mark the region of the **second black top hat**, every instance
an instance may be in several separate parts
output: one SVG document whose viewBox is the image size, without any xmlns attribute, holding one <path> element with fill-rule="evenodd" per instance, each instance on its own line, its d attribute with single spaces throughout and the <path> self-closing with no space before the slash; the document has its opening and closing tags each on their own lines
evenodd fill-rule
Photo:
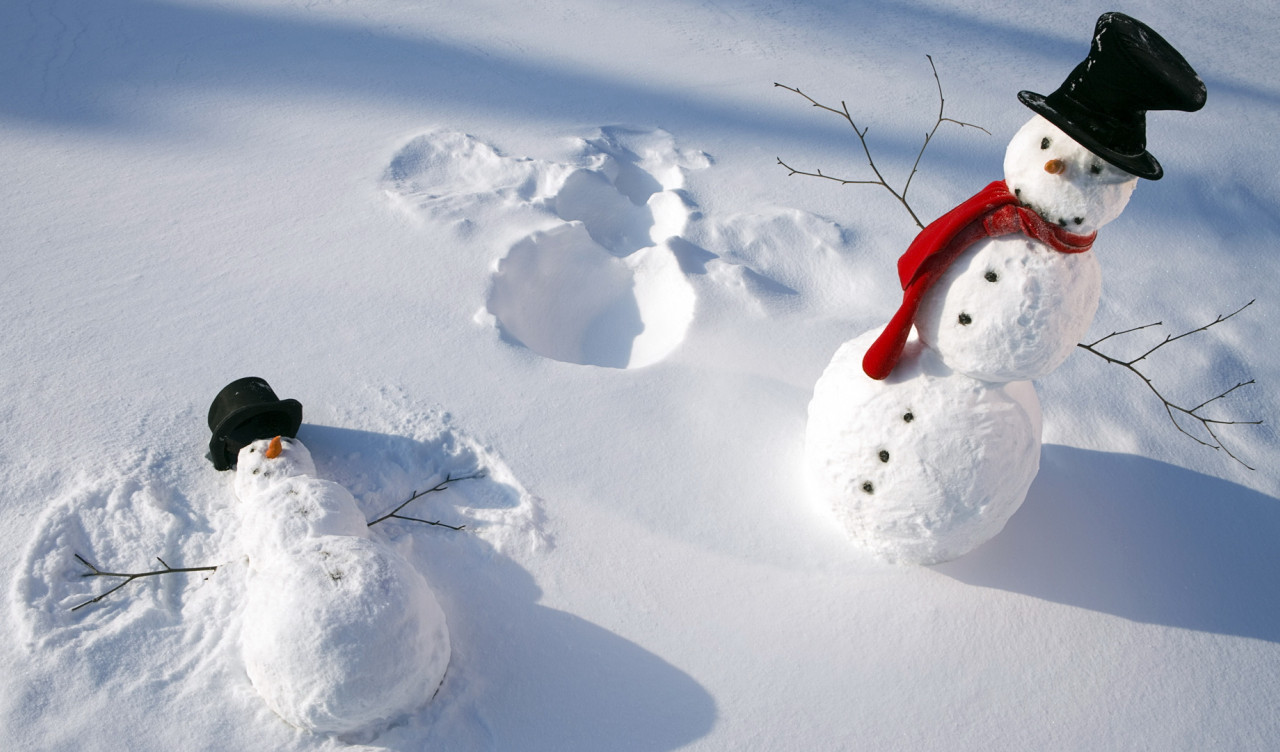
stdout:
<svg viewBox="0 0 1280 752">
<path fill-rule="evenodd" d="M 212 402 L 208 416 L 208 424 L 212 433 L 209 456 L 216 469 L 225 470 L 236 467 L 239 450 L 255 440 L 280 436 L 295 437 L 302 421 L 302 404 L 292 399 L 280 400 L 266 381 L 257 377 L 245 377 L 232 382 L 222 389 Z"/>
</svg>

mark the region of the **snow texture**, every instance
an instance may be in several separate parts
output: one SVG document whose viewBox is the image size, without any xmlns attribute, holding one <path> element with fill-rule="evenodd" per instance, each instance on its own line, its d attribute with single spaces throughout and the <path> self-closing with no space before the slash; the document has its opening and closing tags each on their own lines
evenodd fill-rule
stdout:
<svg viewBox="0 0 1280 752">
<path fill-rule="evenodd" d="M 1205 409 L 1211 416 L 1266 424 L 1221 426 L 1220 435 L 1256 472 L 1181 435 L 1141 380 L 1079 349 L 1036 385 L 1044 415 L 1039 474 L 1001 533 L 958 559 L 929 567 L 886 565 L 857 546 L 805 486 L 806 407 L 840 343 L 883 324 L 901 297 L 893 265 L 918 230 L 900 204 L 880 188 L 790 176 L 776 161 L 853 179 L 874 179 L 849 124 L 773 84 L 796 86 L 828 105 L 846 101 L 886 179 L 900 188 L 938 111 L 935 61 L 950 116 L 991 131 L 941 125 L 911 180 L 909 202 L 926 223 L 1000 176 L 1001 155 L 1028 115 L 1017 91 L 1051 92 L 1084 56 L 1101 4 L 1046 6 L 1003 0 L 618 2 L 614 1 L 140 0 L 125 3 L 16 0 L 0 8 L 0 549 L 6 581 L 0 626 L 0 749 L 55 752 L 398 751 L 944 750 L 1275 750 L 1280 732 L 1280 468 L 1276 441 L 1280 200 L 1275 2 L 1125 4 L 1184 54 L 1209 86 L 1200 113 L 1150 113 L 1147 142 L 1167 173 L 1142 187 L 1095 244 L 1104 292 L 1086 340 L 1159 321 L 1100 346 L 1126 358 L 1258 298 L 1236 318 L 1160 349 L 1141 363 L 1167 395 L 1193 406 L 1240 381 L 1257 380 Z M 207 406 L 224 384 L 251 374 L 305 406 L 300 433 L 320 476 L 347 489 L 368 521 L 450 476 L 482 475 L 412 501 L 409 515 L 467 527 L 460 532 L 391 519 L 368 530 L 429 582 L 449 628 L 451 662 L 435 696 L 379 731 L 339 737 L 292 727 L 264 702 L 247 673 L 250 565 L 233 477 L 207 462 Z M 108 571 L 213 566 L 218 570 L 147 577 L 74 612 L 118 580 L 86 576 L 77 554 Z"/>
<path fill-rule="evenodd" d="M 685 170 L 706 168 L 705 155 L 683 153 L 666 132 L 606 128 L 598 138 L 581 140 L 578 157 L 585 167 L 509 158 L 468 136 L 456 133 L 434 133 L 413 138 L 394 158 L 385 176 L 389 196 L 408 211 L 464 214 L 493 195 L 512 208 L 545 207 L 561 222 L 516 241 L 496 266 L 485 308 L 506 337 L 546 357 L 565 362 L 623 368 L 642 367 L 660 361 L 681 343 L 694 312 L 696 296 L 667 241 L 683 233 L 691 212 L 677 191 L 683 187 Z"/>
</svg>

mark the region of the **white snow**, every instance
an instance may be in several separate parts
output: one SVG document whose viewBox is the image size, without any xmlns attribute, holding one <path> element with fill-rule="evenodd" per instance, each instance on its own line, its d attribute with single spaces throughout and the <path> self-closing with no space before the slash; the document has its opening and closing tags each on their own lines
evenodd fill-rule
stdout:
<svg viewBox="0 0 1280 752">
<path fill-rule="evenodd" d="M 0 8 L 0 421 L 0 540 L 7 580 L 0 665 L 0 748 L 44 750 L 709 750 L 1274 749 L 1280 736 L 1280 565 L 1276 411 L 1280 196 L 1274 6 L 1250 0 L 1231 7 L 1137 1 L 1123 8 L 1177 46 L 1208 84 L 1202 112 L 1149 114 L 1148 144 L 1165 169 L 1097 236 L 1102 301 L 1085 340 L 1160 321 L 1098 345 L 1126 359 L 1258 299 L 1235 318 L 1164 347 L 1138 364 L 1170 398 L 1192 408 L 1241 381 L 1257 380 L 1206 407 L 1206 415 L 1266 424 L 1216 426 L 1218 436 L 1255 471 L 1182 435 L 1138 377 L 1080 349 L 1036 385 L 1044 415 L 1040 469 L 1023 505 L 992 540 L 953 562 L 929 567 L 882 564 L 849 544 L 844 529 L 805 492 L 806 405 L 840 343 L 884 323 L 900 298 L 894 264 L 917 231 L 903 207 L 881 188 L 790 176 L 774 160 L 851 179 L 871 175 L 849 124 L 773 84 L 796 86 L 828 105 L 846 101 L 885 176 L 900 188 L 937 113 L 936 62 L 949 116 L 987 128 L 940 127 L 911 184 L 909 203 L 926 222 L 1000 176 L 1004 147 L 1028 118 L 1017 91 L 1050 92 L 1084 56 L 1101 3 L 1055 9 L 1015 2 L 611 2 L 168 0 L 104 3 L 21 0 Z M 412 502 L 411 516 L 468 526 L 463 533 L 392 519 L 369 530 L 429 583 L 448 625 L 452 660 L 437 695 L 381 732 L 347 739 L 293 728 L 266 705 L 247 672 L 249 577 L 233 480 L 206 461 L 208 403 L 227 382 L 253 374 L 304 405 L 303 441 L 321 477 L 350 491 L 366 521 L 446 478 L 484 473 Z M 217 571 L 147 577 L 74 612 L 116 582 L 86 577 L 76 554 L 111 572 L 218 565 Z"/>
</svg>

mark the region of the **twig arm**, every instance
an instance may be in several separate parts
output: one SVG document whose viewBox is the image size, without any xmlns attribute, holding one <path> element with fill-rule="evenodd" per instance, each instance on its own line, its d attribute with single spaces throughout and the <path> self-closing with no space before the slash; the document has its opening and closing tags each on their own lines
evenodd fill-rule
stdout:
<svg viewBox="0 0 1280 752">
<path fill-rule="evenodd" d="M 484 472 L 477 472 L 469 475 L 456 477 L 447 474 L 445 478 L 434 486 L 422 491 L 416 491 L 407 499 L 389 512 L 367 523 L 369 527 L 390 519 L 398 519 L 422 523 L 457 530 L 463 530 L 466 526 L 455 526 L 436 521 L 430 521 L 399 514 L 405 507 L 413 501 L 428 494 L 444 490 L 451 484 L 459 481 L 477 479 L 485 477 Z"/>
<path fill-rule="evenodd" d="M 74 554 L 75 558 L 91 570 L 83 573 L 81 577 L 113 577 L 124 578 L 122 582 L 97 596 L 74 607 L 70 610 L 75 611 L 88 605 L 98 602 L 137 579 L 164 574 L 185 573 L 216 570 L 217 566 L 175 568 L 170 566 L 159 557 L 157 559 L 164 569 L 133 573 L 121 573 L 104 571 L 78 554 Z"/>
<path fill-rule="evenodd" d="M 1170 420 L 1177 430 L 1203 446 L 1223 451 L 1226 455 L 1250 470 L 1255 469 L 1230 450 L 1214 430 L 1214 426 L 1235 425 L 1260 425 L 1262 420 L 1223 420 L 1202 415 L 1200 411 L 1212 403 L 1222 399 L 1241 388 L 1255 383 L 1253 379 L 1241 382 L 1191 408 L 1176 404 L 1163 395 L 1151 379 L 1139 369 L 1137 364 L 1164 346 L 1198 332 L 1202 332 L 1233 317 L 1254 303 L 1254 299 L 1231 313 L 1218 316 L 1215 320 L 1203 326 L 1175 335 L 1166 335 L 1164 339 L 1138 356 L 1127 360 L 1109 355 L 1095 347 L 1111 338 L 1161 325 L 1158 322 L 1111 333 L 1089 344 L 1077 344 L 1081 348 L 1090 352 L 1108 362 L 1122 367 L 1138 376 L 1148 388 L 1161 402 Z M 1212 440 L 1206 441 L 1187 430 L 1178 419 L 1178 415 L 1188 417 L 1198 422 Z"/>
<path fill-rule="evenodd" d="M 774 86 L 793 92 L 810 102 L 812 106 L 837 115 L 848 123 L 859 140 L 875 180 L 850 180 L 827 175 L 818 170 L 812 172 L 795 169 L 778 158 L 777 163 L 789 171 L 788 176 L 798 175 L 822 178 L 838 182 L 843 185 L 858 184 L 880 185 L 898 200 L 921 230 L 925 225 L 916 214 L 906 199 L 911 182 L 918 170 L 925 150 L 942 124 L 948 122 L 959 126 L 977 128 L 990 136 L 990 132 L 980 126 L 945 117 L 945 100 L 936 67 L 931 56 L 927 55 L 937 86 L 939 102 L 938 116 L 931 130 L 927 133 L 901 191 L 895 190 L 888 182 L 875 164 L 867 139 L 868 127 L 859 128 L 852 117 L 846 102 L 842 100 L 840 109 L 820 103 L 798 88 L 775 82 Z"/>
<path fill-rule="evenodd" d="M 944 117 L 945 101 L 939 75 L 931 55 L 927 55 L 937 88 L 939 103 L 939 108 L 936 121 L 931 130 L 927 134 L 912 166 L 911 172 L 908 177 L 901 192 L 901 196 L 904 203 L 912 180 L 917 173 L 921 161 L 926 148 L 943 122 L 949 122 L 962 127 L 972 127 L 991 135 L 985 128 L 974 124 Z"/>
</svg>

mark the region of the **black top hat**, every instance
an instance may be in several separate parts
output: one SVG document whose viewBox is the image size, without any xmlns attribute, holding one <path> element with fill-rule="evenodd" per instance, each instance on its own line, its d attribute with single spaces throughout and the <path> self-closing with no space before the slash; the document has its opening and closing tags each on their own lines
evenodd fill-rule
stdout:
<svg viewBox="0 0 1280 752">
<path fill-rule="evenodd" d="M 256 440 L 278 436 L 295 437 L 302 421 L 302 404 L 293 399 L 279 400 L 267 381 L 256 377 L 245 377 L 230 383 L 220 391 L 211 404 L 208 416 L 208 424 L 212 434 L 209 457 L 217 470 L 234 469 L 241 448 Z"/>
<path fill-rule="evenodd" d="M 1178 110 L 1191 112 L 1200 109 L 1206 101 L 1206 86 L 1180 53 L 1147 25 L 1116 11 L 1099 16 L 1088 57 L 1074 69 L 1057 91 L 1046 97 L 1026 90 L 1017 94 L 1020 100 L 1091 151 L 1130 174 L 1157 181 L 1164 173 L 1156 159 L 1146 151 L 1145 113 L 1150 110 Z"/>
</svg>

